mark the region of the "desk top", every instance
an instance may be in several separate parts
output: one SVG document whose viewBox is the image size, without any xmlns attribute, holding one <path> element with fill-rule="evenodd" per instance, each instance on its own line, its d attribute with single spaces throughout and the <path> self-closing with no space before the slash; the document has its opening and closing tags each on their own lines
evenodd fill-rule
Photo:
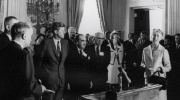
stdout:
<svg viewBox="0 0 180 100">
<path fill-rule="evenodd" d="M 159 93 L 159 87 L 160 89 L 161 85 L 156 84 L 158 85 L 153 85 L 147 86 L 140 88 L 132 89 L 124 91 L 118 92 L 117 95 L 117 100 L 158 100 L 156 97 Z M 106 92 L 99 92 L 101 93 L 97 93 L 86 95 L 82 95 L 82 98 L 85 98 L 81 100 L 106 100 L 105 97 Z M 149 96 L 149 99 L 148 98 L 147 96 Z M 146 99 L 143 98 L 145 97 Z"/>
</svg>

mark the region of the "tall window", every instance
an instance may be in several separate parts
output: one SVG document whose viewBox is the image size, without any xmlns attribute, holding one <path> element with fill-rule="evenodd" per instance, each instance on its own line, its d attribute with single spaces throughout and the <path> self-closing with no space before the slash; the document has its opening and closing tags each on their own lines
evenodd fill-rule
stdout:
<svg viewBox="0 0 180 100">
<path fill-rule="evenodd" d="M 100 20 L 98 13 L 97 5 L 96 0 L 85 0 L 84 11 L 84 12 L 81 23 L 79 28 L 79 32 L 80 34 L 84 34 L 84 35 L 88 33 L 88 34 L 93 35 L 95 35 L 93 34 L 100 31 L 101 33 L 102 29 L 101 31 Z"/>
</svg>

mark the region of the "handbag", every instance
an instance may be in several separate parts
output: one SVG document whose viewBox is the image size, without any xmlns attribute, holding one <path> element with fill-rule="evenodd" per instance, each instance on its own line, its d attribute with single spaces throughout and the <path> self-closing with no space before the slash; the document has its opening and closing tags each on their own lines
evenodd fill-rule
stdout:
<svg viewBox="0 0 180 100">
<path fill-rule="evenodd" d="M 166 90 L 167 88 L 167 78 L 161 77 L 160 78 L 160 73 L 164 73 L 160 71 L 156 71 L 156 72 L 154 72 L 152 76 L 150 77 L 149 82 L 150 83 L 163 85 L 162 86 L 160 89 L 161 90 Z M 158 76 L 155 76 L 156 73 L 159 73 L 158 74 Z"/>
</svg>

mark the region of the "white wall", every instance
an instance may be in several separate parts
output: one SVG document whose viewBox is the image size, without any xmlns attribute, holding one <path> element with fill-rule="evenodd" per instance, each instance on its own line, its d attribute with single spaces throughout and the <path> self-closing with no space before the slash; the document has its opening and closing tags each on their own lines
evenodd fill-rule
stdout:
<svg viewBox="0 0 180 100">
<path fill-rule="evenodd" d="M 153 10 L 149 10 L 149 14 L 150 18 L 149 16 L 150 20 L 150 37 L 152 34 L 152 30 L 155 28 L 161 29 L 162 31 L 163 27 L 163 19 L 162 21 L 163 15 L 163 10 L 161 9 L 157 9 Z"/>
<path fill-rule="evenodd" d="M 127 0 L 126 7 L 126 18 L 125 22 L 126 20 L 125 25 L 125 34 L 123 34 L 123 38 L 126 39 L 127 39 L 129 33 L 133 33 L 134 31 L 134 24 L 133 20 L 134 22 L 132 15 L 133 17 L 134 10 L 133 12 L 133 8 L 148 8 L 160 6 L 162 7 L 163 12 L 162 16 L 163 15 L 162 19 L 163 27 L 162 25 L 162 30 L 165 34 L 166 29 L 165 31 L 166 21 L 165 22 L 166 18 L 166 8 L 167 10 L 166 5 L 166 0 Z"/>
</svg>

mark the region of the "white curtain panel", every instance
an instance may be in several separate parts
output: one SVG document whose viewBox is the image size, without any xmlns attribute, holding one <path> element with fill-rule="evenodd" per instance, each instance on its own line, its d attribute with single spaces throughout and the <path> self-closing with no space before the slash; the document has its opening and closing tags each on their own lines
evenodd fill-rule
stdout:
<svg viewBox="0 0 180 100">
<path fill-rule="evenodd" d="M 167 27 L 167 31 L 169 35 L 175 35 L 176 33 L 180 33 L 180 0 L 167 0 L 167 12 L 168 18 Z"/>
</svg>

